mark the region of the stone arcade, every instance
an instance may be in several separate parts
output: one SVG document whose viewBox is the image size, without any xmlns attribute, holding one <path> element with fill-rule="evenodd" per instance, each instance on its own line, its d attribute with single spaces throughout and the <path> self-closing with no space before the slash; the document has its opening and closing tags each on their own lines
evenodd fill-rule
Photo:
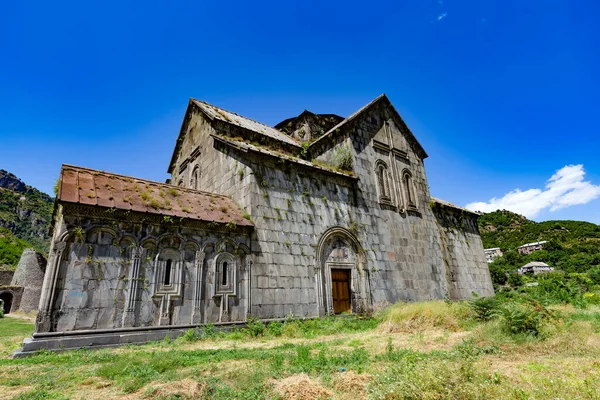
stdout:
<svg viewBox="0 0 600 400">
<path fill-rule="evenodd" d="M 336 313 L 362 313 L 402 300 L 411 301 L 449 297 L 455 299 L 494 293 L 477 225 L 477 214 L 430 197 L 423 161 L 427 154 L 384 94 L 347 118 L 331 114 L 304 113 L 271 127 L 194 99 L 189 102 L 168 170 L 171 177 L 165 184 L 67 165 L 62 168 L 55 208 L 50 256 L 46 270 L 35 334 L 24 342 L 23 354 L 40 349 L 59 349 L 141 342 L 177 336 L 194 325 L 243 323 L 250 316 L 266 320 L 293 317 L 313 317 Z"/>
</svg>

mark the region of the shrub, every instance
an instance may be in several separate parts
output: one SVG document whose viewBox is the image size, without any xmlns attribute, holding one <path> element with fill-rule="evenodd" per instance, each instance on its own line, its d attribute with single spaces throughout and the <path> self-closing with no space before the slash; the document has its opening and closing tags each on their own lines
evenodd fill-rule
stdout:
<svg viewBox="0 0 600 400">
<path fill-rule="evenodd" d="M 600 304 L 600 296 L 598 293 L 594 292 L 585 292 L 583 296 L 584 299 L 588 304 L 592 304 L 596 305 Z"/>
<path fill-rule="evenodd" d="M 353 167 L 353 157 L 352 152 L 348 144 L 344 143 L 335 148 L 332 157 L 333 164 L 339 169 L 348 171 L 352 171 Z"/>
<path fill-rule="evenodd" d="M 498 299 L 494 297 L 478 297 L 468 302 L 469 308 L 473 311 L 475 319 L 482 321 L 488 321 L 493 319 L 497 317 L 501 312 Z"/>
<path fill-rule="evenodd" d="M 265 333 L 266 327 L 264 323 L 256 318 L 252 317 L 248 318 L 246 323 L 248 328 L 248 332 L 249 332 L 251 336 L 255 337 L 257 336 L 261 336 Z"/>
<path fill-rule="evenodd" d="M 216 336 L 217 334 L 215 327 L 213 324 L 207 324 L 201 328 L 201 337 L 206 339 L 207 338 L 212 338 Z"/>
<path fill-rule="evenodd" d="M 190 342 L 194 342 L 200 339 L 200 335 L 198 333 L 195 329 L 188 329 L 183 336 L 183 339 L 186 341 Z"/>
<path fill-rule="evenodd" d="M 269 335 L 277 337 L 281 336 L 283 332 L 284 325 L 282 322 L 276 321 L 274 322 L 269 323 L 267 327 Z"/>
<path fill-rule="evenodd" d="M 4 316 L 4 301 L 0 299 L 0 318 L 3 318 Z"/>
<path fill-rule="evenodd" d="M 505 328 L 510 332 L 514 334 L 526 334 L 536 336 L 540 333 L 543 321 L 552 317 L 553 315 L 550 310 L 549 310 L 537 301 L 532 300 L 524 304 L 516 303 L 508 303 L 502 310 Z"/>
</svg>

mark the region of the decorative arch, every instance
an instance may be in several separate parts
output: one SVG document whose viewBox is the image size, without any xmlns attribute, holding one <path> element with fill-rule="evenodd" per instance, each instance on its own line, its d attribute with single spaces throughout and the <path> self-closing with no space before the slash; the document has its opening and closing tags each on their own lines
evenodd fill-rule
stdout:
<svg viewBox="0 0 600 400">
<path fill-rule="evenodd" d="M 85 231 L 85 239 L 86 243 L 96 244 L 101 245 L 109 245 L 113 244 L 115 240 L 119 237 L 119 233 L 112 228 L 105 226 L 93 226 Z"/>
<path fill-rule="evenodd" d="M 75 234 L 74 230 L 68 230 L 59 235 L 59 236 L 56 241 L 57 242 L 70 242 L 74 241 L 74 238 Z"/>
<path fill-rule="evenodd" d="M 167 232 L 157 237 L 158 246 L 161 248 L 173 248 L 182 249 L 186 241 L 183 236 L 177 233 Z M 169 244 L 165 242 L 170 241 Z"/>
<path fill-rule="evenodd" d="M 347 272 L 349 281 L 351 313 L 359 313 L 367 310 L 371 307 L 370 294 L 368 287 L 368 270 L 366 266 L 366 255 L 356 236 L 346 228 L 339 226 L 334 226 L 324 232 L 318 242 L 316 256 L 316 272 L 317 302 L 319 306 L 319 315 L 334 314 L 334 305 L 332 271 Z"/>
<path fill-rule="evenodd" d="M 229 238 L 224 238 L 220 240 L 219 240 L 216 245 L 216 250 L 217 252 L 232 251 L 232 252 L 237 250 L 238 246 L 236 242 Z"/>
<path fill-rule="evenodd" d="M 138 241 L 135 235 L 128 233 L 123 233 L 119 238 L 119 246 L 123 247 L 124 246 L 128 246 L 132 244 L 135 246 L 138 246 Z"/>
<path fill-rule="evenodd" d="M 379 201 L 382 203 L 392 204 L 392 182 L 390 178 L 390 174 L 388 166 L 383 160 L 377 160 L 375 164 L 375 171 L 377 179 L 377 185 L 379 197 Z"/>
<path fill-rule="evenodd" d="M 408 169 L 404 169 L 401 174 L 402 180 L 402 185 L 405 202 L 408 208 L 417 209 L 418 202 L 417 200 L 415 188 L 413 180 L 412 173 Z"/>
<path fill-rule="evenodd" d="M 242 259 L 227 252 L 220 252 L 215 258 L 215 275 L 214 296 L 226 294 L 234 295 L 236 294 L 237 280 L 237 276 L 238 262 Z"/>
</svg>

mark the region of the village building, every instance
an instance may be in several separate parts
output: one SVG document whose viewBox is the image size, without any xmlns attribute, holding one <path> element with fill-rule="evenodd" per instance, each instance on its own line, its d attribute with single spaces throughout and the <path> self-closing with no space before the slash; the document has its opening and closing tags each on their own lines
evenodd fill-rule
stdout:
<svg viewBox="0 0 600 400">
<path fill-rule="evenodd" d="M 547 241 L 536 241 L 538 242 L 529 243 L 518 247 L 518 252 L 526 255 L 538 250 L 542 250 Z"/>
<path fill-rule="evenodd" d="M 478 214 L 431 197 L 423 163 L 428 155 L 384 94 L 346 118 L 331 114 L 303 113 L 271 127 L 198 100 L 190 99 L 168 169 L 170 185 L 65 164 L 61 172 L 53 222 L 51 247 L 34 337 L 25 341 L 21 355 L 43 348 L 48 350 L 142 342 L 178 336 L 191 327 L 211 323 L 216 325 L 242 323 L 249 317 L 262 319 L 307 318 L 342 313 L 367 313 L 391 303 L 445 298 L 458 299 L 493 295 L 493 288 L 477 224 Z"/>
<path fill-rule="evenodd" d="M 554 268 L 543 262 L 531 262 L 517 269 L 518 274 L 531 274 L 536 275 L 541 273 L 554 271 Z"/>
<path fill-rule="evenodd" d="M 484 249 L 484 252 L 486 256 L 487 262 L 490 263 L 492 262 L 494 258 L 503 256 L 503 253 L 500 248 L 487 248 L 489 249 Z"/>
</svg>

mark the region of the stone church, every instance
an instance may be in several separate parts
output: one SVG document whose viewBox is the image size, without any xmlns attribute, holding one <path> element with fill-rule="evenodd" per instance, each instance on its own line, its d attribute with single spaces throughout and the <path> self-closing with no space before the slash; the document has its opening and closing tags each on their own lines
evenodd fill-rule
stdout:
<svg viewBox="0 0 600 400">
<path fill-rule="evenodd" d="M 142 342 L 177 335 L 201 324 L 229 325 L 242 324 L 249 316 L 265 320 L 315 317 L 331 314 L 369 312 L 394 302 L 493 295 L 493 289 L 477 225 L 477 214 L 430 196 L 424 165 L 427 153 L 384 94 L 347 117 L 305 111 L 272 127 L 195 99 L 190 99 L 168 168 L 171 179 L 161 183 L 63 164 L 54 213 L 51 248 L 42 290 L 34 338 L 25 340 L 23 354 L 43 348 L 50 350 Z"/>
</svg>

